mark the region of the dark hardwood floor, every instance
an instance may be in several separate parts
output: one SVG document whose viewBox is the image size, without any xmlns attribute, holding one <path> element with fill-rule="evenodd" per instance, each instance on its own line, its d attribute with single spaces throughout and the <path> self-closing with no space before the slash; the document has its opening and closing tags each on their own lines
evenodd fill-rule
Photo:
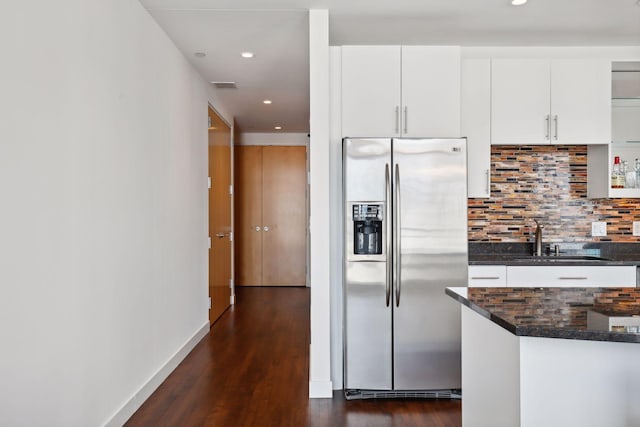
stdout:
<svg viewBox="0 0 640 427">
<path fill-rule="evenodd" d="M 237 305 L 228 310 L 213 326 L 210 332 L 125 425 L 130 426 L 293 426 L 351 426 L 374 427 L 401 426 L 456 427 L 461 425 L 461 405 L 459 401 L 396 400 L 346 401 L 340 392 L 335 392 L 333 399 L 308 399 L 309 293 L 308 288 L 237 288 Z"/>
</svg>

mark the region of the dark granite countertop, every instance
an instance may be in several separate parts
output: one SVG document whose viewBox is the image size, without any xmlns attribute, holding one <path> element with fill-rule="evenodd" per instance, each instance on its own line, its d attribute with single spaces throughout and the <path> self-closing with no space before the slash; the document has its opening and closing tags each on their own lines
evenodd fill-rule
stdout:
<svg viewBox="0 0 640 427">
<path fill-rule="evenodd" d="M 634 333 L 600 331 L 587 329 L 587 312 L 591 310 L 603 313 L 623 313 L 628 316 L 640 316 L 640 288 L 447 288 L 446 294 L 517 336 L 522 336 L 600 341 L 640 343 L 640 334 Z"/>
<path fill-rule="evenodd" d="M 623 265 L 640 266 L 640 243 L 630 243 L 593 242 L 585 243 L 551 243 L 545 245 L 544 255 L 539 257 L 532 256 L 534 246 L 530 243 L 507 243 L 469 242 L 469 265 L 488 265 L 547 266 L 551 265 L 564 266 L 570 265 L 577 266 L 592 265 L 596 266 Z M 555 245 L 559 246 L 560 254 L 555 256 L 552 249 Z"/>
</svg>

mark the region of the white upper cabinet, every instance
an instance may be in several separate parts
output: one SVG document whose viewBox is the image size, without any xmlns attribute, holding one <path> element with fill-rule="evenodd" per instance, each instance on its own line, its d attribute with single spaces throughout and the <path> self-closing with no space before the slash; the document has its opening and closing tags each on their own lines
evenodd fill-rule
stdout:
<svg viewBox="0 0 640 427">
<path fill-rule="evenodd" d="M 342 51 L 342 137 L 391 137 L 400 135 L 401 59 L 401 46 L 343 46 Z"/>
<path fill-rule="evenodd" d="M 559 144 L 605 144 L 611 142 L 611 61 L 596 59 L 562 59 L 551 61 L 551 86 L 552 142 Z"/>
<path fill-rule="evenodd" d="M 611 138 L 611 61 L 595 59 L 493 59 L 492 64 L 492 144 L 607 144 Z"/>
<path fill-rule="evenodd" d="M 460 48 L 448 46 L 402 46 L 402 53 L 402 135 L 409 137 L 460 137 Z"/>
<path fill-rule="evenodd" d="M 468 197 L 477 198 L 490 198 L 490 156 L 491 130 L 490 126 L 491 118 L 491 64 L 489 59 L 463 59 L 461 66 L 461 135 L 467 138 L 468 144 L 467 156 L 468 160 L 467 174 L 468 184 Z"/>
<path fill-rule="evenodd" d="M 493 59 L 492 64 L 492 83 L 491 110 L 492 144 L 546 144 L 550 143 L 549 134 L 550 106 L 550 64 L 548 60 L 532 59 Z"/>
<path fill-rule="evenodd" d="M 342 51 L 342 137 L 460 137 L 460 47 L 422 46 L 343 46 Z"/>
</svg>

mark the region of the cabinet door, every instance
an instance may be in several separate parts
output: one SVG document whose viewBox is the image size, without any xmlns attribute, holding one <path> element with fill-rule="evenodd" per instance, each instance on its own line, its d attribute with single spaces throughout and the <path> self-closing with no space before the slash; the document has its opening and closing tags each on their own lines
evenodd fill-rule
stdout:
<svg viewBox="0 0 640 427">
<path fill-rule="evenodd" d="M 507 280 L 506 266 L 502 265 L 471 265 L 468 269 L 468 287 L 505 287 Z"/>
<path fill-rule="evenodd" d="M 461 62 L 461 122 L 462 136 L 467 138 L 468 148 L 467 165 L 468 197 L 481 198 L 486 198 L 490 196 L 490 157 L 491 131 L 490 127 L 491 117 L 491 65 L 489 59 L 467 59 Z"/>
<path fill-rule="evenodd" d="M 460 48 L 452 46 L 402 46 L 402 135 L 410 137 L 460 137 Z"/>
<path fill-rule="evenodd" d="M 234 151 L 235 157 L 235 251 L 234 261 L 235 265 L 235 284 L 239 286 L 262 286 L 262 156 L 262 146 L 236 146 Z"/>
<path fill-rule="evenodd" d="M 342 51 L 342 137 L 391 137 L 400 135 L 400 46 L 343 46 Z"/>
<path fill-rule="evenodd" d="M 507 266 L 507 287 L 636 287 L 636 266 L 630 266 Z"/>
<path fill-rule="evenodd" d="M 493 59 L 492 64 L 492 85 L 491 108 L 492 144 L 549 144 L 550 94 L 550 60 L 532 59 Z"/>
<path fill-rule="evenodd" d="M 611 62 L 607 60 L 595 59 L 563 59 L 551 61 L 551 113 L 552 117 L 551 136 L 551 142 L 559 144 L 608 144 L 611 140 Z"/>
</svg>

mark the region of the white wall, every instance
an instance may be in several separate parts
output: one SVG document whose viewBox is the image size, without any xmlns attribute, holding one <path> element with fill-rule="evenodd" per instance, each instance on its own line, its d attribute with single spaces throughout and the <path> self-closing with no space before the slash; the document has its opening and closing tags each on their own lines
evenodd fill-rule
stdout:
<svg viewBox="0 0 640 427">
<path fill-rule="evenodd" d="M 331 229 L 331 305 L 330 309 L 331 329 L 331 366 L 333 389 L 343 389 L 343 274 L 344 252 L 342 182 L 342 137 L 341 118 L 342 114 L 341 105 L 341 62 L 342 54 L 341 47 L 332 46 L 330 50 L 330 158 L 331 199 L 330 203 Z"/>
<path fill-rule="evenodd" d="M 264 146 L 268 145 L 289 146 L 307 146 L 309 142 L 309 136 L 305 133 L 241 133 L 235 145 L 251 145 Z"/>
<path fill-rule="evenodd" d="M 188 341 L 195 342 L 207 329 L 207 86 L 136 0 L 32 0 L 4 2 L 0 16 L 0 51 L 3 57 L 0 84 L 0 319 L 0 426 L 97 426 L 112 420 L 114 424 L 150 390 L 140 390 Z"/>
<path fill-rule="evenodd" d="M 329 27 L 328 10 L 310 10 L 309 15 L 310 47 L 310 208 L 310 247 L 311 255 L 310 276 L 311 296 L 310 319 L 311 328 L 309 396 L 313 398 L 332 398 L 331 364 L 330 267 L 330 236 L 327 231 L 330 227 L 330 178 L 328 174 L 330 167 L 330 140 L 329 129 L 330 125 L 329 44 Z"/>
</svg>

